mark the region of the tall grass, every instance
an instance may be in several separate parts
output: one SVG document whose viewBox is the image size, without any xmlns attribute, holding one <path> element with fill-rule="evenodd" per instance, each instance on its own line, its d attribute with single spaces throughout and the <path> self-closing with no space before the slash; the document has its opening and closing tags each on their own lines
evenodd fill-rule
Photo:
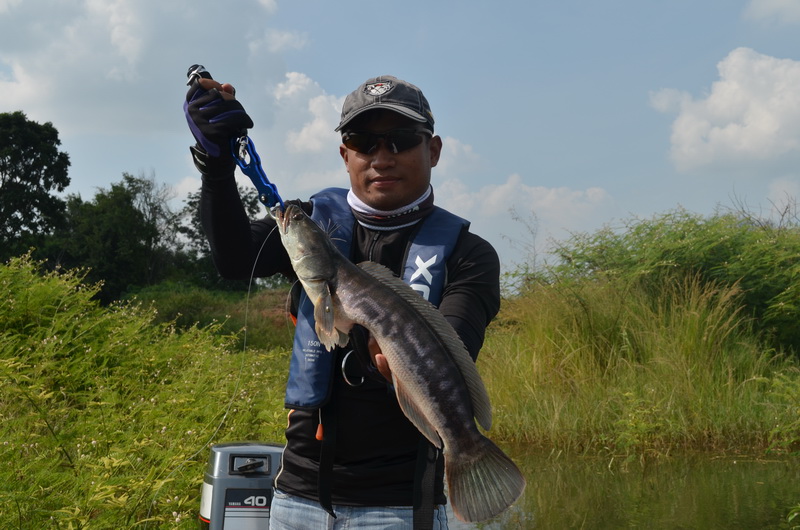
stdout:
<svg viewBox="0 0 800 530">
<path fill-rule="evenodd" d="M 140 300 L 102 308 L 93 300 L 97 287 L 84 285 L 80 272 L 43 273 L 28 257 L 22 257 L 0 266 L 0 518 L 5 528 L 152 528 L 194 527 L 209 444 L 240 440 L 282 441 L 285 422 L 283 398 L 291 332 L 284 316 L 284 293 L 264 292 L 244 300 L 175 286 L 140 294 Z M 783 328 L 771 320 L 769 333 L 764 333 L 763 313 L 752 311 L 753 287 L 741 290 L 742 282 L 717 280 L 697 273 L 649 275 L 651 260 L 634 259 L 633 271 L 621 267 L 539 280 L 533 274 L 520 294 L 504 301 L 502 312 L 490 328 L 478 363 L 494 405 L 495 419 L 491 435 L 496 441 L 538 448 L 639 457 L 685 449 L 798 452 L 800 448 L 800 371 L 797 359 L 771 348 Z M 796 276 L 781 274 L 785 284 L 781 293 L 795 293 Z M 582 263 L 597 262 L 597 253 L 585 252 Z M 241 329 L 248 326 L 247 349 Z M 791 303 L 783 316 L 795 314 Z"/>
<path fill-rule="evenodd" d="M 140 290 L 131 298 L 156 308 L 154 323 L 173 323 L 180 329 L 213 325 L 224 333 L 234 335 L 238 338 L 237 347 L 247 346 L 259 349 L 290 348 L 294 329 L 288 313 L 288 287 L 280 289 L 254 289 L 250 292 L 230 291 L 211 291 L 195 286 L 171 282 L 167 282 Z"/>
<path fill-rule="evenodd" d="M 786 406 L 786 402 L 800 397 L 797 364 L 765 348 L 751 331 L 750 321 L 742 314 L 738 287 L 715 287 L 694 278 L 668 282 L 656 296 L 634 283 L 622 280 L 590 281 L 532 285 L 525 294 L 506 301 L 500 316 L 491 327 L 478 365 L 490 390 L 499 426 L 496 436 L 535 445 L 581 451 L 605 451 L 624 455 L 662 454 L 678 448 L 730 450 L 761 450 L 800 438 L 797 428 L 798 409 Z"/>
<path fill-rule="evenodd" d="M 79 273 L 39 274 L 36 264 L 22 257 L 0 267 L 0 471 L 0 520 L 5 528 L 109 528 L 194 526 L 209 443 L 246 439 L 281 441 L 285 417 L 282 401 L 288 359 L 285 350 L 242 351 L 233 335 L 221 333 L 219 322 L 206 328 L 190 327 L 179 331 L 172 323 L 156 324 L 154 311 L 132 303 L 103 308 L 92 300 L 96 288 L 83 286 Z"/>
</svg>

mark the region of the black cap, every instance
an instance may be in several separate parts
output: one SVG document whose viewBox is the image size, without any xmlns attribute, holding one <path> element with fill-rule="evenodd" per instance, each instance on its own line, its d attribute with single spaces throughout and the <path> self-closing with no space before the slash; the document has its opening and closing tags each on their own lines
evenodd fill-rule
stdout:
<svg viewBox="0 0 800 530">
<path fill-rule="evenodd" d="M 420 89 L 412 84 L 392 76 L 385 75 L 369 79 L 358 88 L 347 96 L 343 105 L 340 123 L 335 130 L 340 131 L 354 118 L 365 112 L 376 109 L 388 109 L 419 122 L 426 124 L 428 129 L 433 133 L 434 125 L 434 119 L 428 102 Z"/>
</svg>

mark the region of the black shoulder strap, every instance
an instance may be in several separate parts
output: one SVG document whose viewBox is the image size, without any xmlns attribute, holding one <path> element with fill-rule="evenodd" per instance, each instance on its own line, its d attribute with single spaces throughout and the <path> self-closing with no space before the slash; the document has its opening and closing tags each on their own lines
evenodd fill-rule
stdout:
<svg viewBox="0 0 800 530">
<path fill-rule="evenodd" d="M 413 498 L 413 530 L 431 530 L 433 526 L 434 506 L 434 490 L 436 466 L 438 451 L 426 438 L 420 435 L 420 440 L 416 465 Z"/>
<path fill-rule="evenodd" d="M 333 473 L 333 464 L 336 440 L 336 431 L 337 424 L 332 404 L 327 404 L 320 409 L 320 427 L 322 435 L 319 466 L 318 481 L 318 492 L 319 502 L 322 508 L 326 510 L 333 518 L 336 518 L 332 505 L 332 489 L 331 485 Z"/>
</svg>

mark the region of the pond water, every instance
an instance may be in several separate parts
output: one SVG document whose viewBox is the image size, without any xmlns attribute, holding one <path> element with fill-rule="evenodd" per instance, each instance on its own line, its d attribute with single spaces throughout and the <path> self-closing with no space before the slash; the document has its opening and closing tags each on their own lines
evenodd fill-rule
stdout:
<svg viewBox="0 0 800 530">
<path fill-rule="evenodd" d="M 800 504 L 800 459 L 789 457 L 783 458 L 700 455 L 669 456 L 642 462 L 638 460 L 626 463 L 610 458 L 531 454 L 518 449 L 509 451 L 527 477 L 528 485 L 522 500 L 497 520 L 480 526 L 454 523 L 454 516 L 449 517 L 451 530 L 480 528 L 493 529 L 518 528 L 562 529 L 575 528 L 598 529 L 638 528 L 657 529 L 785 529 L 793 527 L 786 520 L 791 508 Z M 800 526 L 800 519 L 792 522 Z"/>
</svg>

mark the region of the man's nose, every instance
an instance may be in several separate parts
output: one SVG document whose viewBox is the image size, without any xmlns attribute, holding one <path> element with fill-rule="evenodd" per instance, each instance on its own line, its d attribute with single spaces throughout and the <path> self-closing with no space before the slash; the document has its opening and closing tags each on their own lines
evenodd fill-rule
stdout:
<svg viewBox="0 0 800 530">
<path fill-rule="evenodd" d="M 372 163 L 373 166 L 384 166 L 393 164 L 395 159 L 394 155 L 396 154 L 393 145 L 384 138 L 379 138 L 371 154 L 373 158 Z"/>
</svg>

